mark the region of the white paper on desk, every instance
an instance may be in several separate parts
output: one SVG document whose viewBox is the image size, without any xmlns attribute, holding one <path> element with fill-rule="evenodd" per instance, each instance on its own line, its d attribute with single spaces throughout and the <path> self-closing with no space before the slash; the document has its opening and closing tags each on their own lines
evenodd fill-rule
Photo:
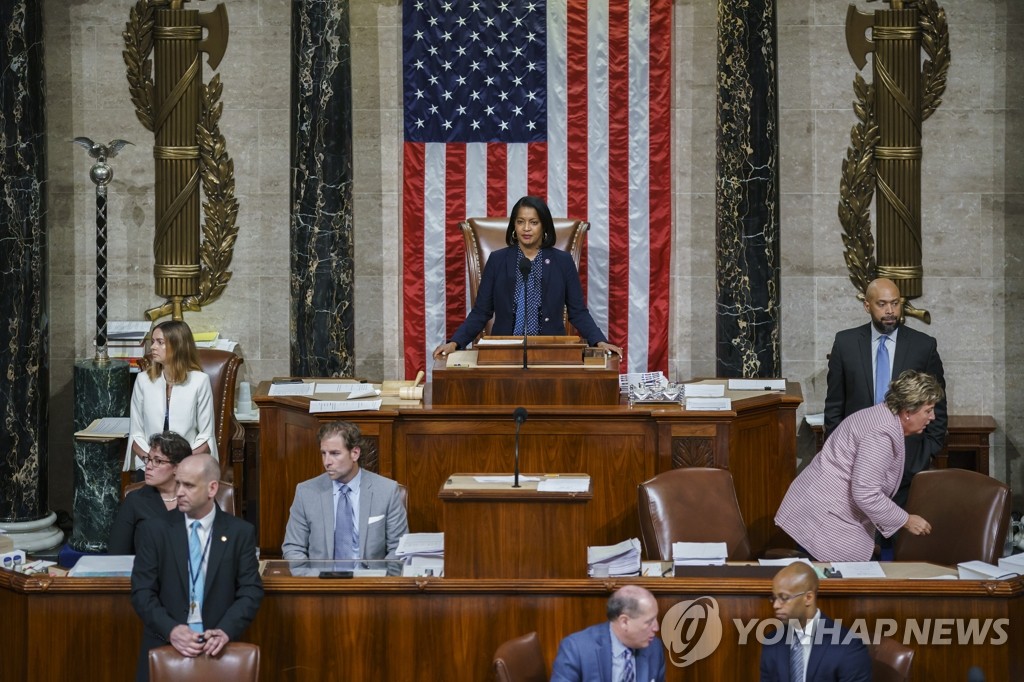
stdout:
<svg viewBox="0 0 1024 682">
<path fill-rule="evenodd" d="M 222 350 L 230 352 L 234 352 L 239 342 L 227 339 L 219 338 L 215 341 L 214 341 L 211 347 L 218 350 Z"/>
<path fill-rule="evenodd" d="M 113 576 L 131 576 L 135 555 L 83 555 L 68 573 L 68 577 Z"/>
<path fill-rule="evenodd" d="M 1018 572 L 1013 570 L 1008 571 L 998 566 L 980 561 L 961 562 L 957 566 L 959 578 L 963 580 L 996 580 L 1013 578 L 1018 576 Z"/>
<path fill-rule="evenodd" d="M 444 532 L 437 532 L 435 533 L 407 533 L 400 538 L 398 547 L 396 553 L 398 556 L 431 554 L 437 554 L 443 552 L 444 544 Z"/>
<path fill-rule="evenodd" d="M 309 414 L 332 412 L 361 411 L 376 411 L 380 409 L 382 402 L 381 398 L 376 400 L 330 401 L 322 401 L 314 400 L 310 402 Z"/>
<path fill-rule="evenodd" d="M 879 563 L 874 561 L 862 562 L 838 562 L 832 561 L 832 569 L 840 572 L 843 578 L 886 578 L 886 575 Z"/>
<path fill-rule="evenodd" d="M 546 478 L 539 483 L 537 489 L 540 492 L 585 492 L 589 489 L 590 481 L 589 477 L 560 478 Z"/>
<path fill-rule="evenodd" d="M 402 577 L 443 577 L 444 573 L 444 562 L 443 558 L 426 557 L 417 556 L 412 558 L 411 562 L 403 566 Z"/>
<path fill-rule="evenodd" d="M 374 389 L 372 385 L 365 385 L 362 387 L 352 391 L 347 395 L 347 400 L 359 399 L 368 397 L 372 398 L 380 395 L 380 391 Z"/>
<path fill-rule="evenodd" d="M 372 385 L 353 382 L 343 383 L 338 383 L 316 382 L 315 393 L 322 394 L 347 394 L 357 390 L 361 390 L 367 387 L 372 389 Z"/>
<path fill-rule="evenodd" d="M 714 398 L 699 398 L 687 397 L 685 400 L 685 409 L 693 411 L 728 411 L 732 409 L 731 404 L 731 399 L 726 397 Z"/>
<path fill-rule="evenodd" d="M 684 385 L 684 397 L 709 397 L 711 398 L 724 396 L 725 386 L 722 384 L 705 384 L 689 383 Z"/>
<path fill-rule="evenodd" d="M 728 386 L 730 390 L 746 390 L 761 391 L 765 390 L 782 391 L 786 391 L 786 380 L 784 379 L 728 379 Z"/>
<path fill-rule="evenodd" d="M 998 566 L 1006 572 L 1015 572 L 1024 575 L 1024 554 L 1017 554 L 1006 557 L 1000 558 L 998 560 Z"/>
<path fill-rule="evenodd" d="M 281 383 L 277 384 L 272 384 L 268 393 L 269 396 L 309 396 L 313 395 L 315 388 L 315 383 Z"/>
<path fill-rule="evenodd" d="M 478 483 L 499 484 L 514 484 L 514 475 L 502 475 L 500 476 L 474 476 L 473 480 Z M 522 482 L 537 482 L 541 480 L 540 477 L 520 475 L 519 480 Z"/>
<path fill-rule="evenodd" d="M 673 559 L 678 564 L 680 560 L 687 561 L 697 560 L 703 562 L 718 560 L 723 562 L 728 555 L 727 545 L 723 542 L 673 542 L 672 547 Z"/>
<path fill-rule="evenodd" d="M 113 436 L 124 437 L 128 435 L 130 428 L 130 417 L 102 417 L 99 421 L 95 428 L 89 430 L 90 435 L 109 435 Z"/>
</svg>

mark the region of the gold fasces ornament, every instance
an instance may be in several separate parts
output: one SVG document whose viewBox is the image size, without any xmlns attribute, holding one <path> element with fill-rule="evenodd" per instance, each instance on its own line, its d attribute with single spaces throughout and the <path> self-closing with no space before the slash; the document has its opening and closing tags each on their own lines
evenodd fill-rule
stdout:
<svg viewBox="0 0 1024 682">
<path fill-rule="evenodd" d="M 180 320 L 185 310 L 196 311 L 219 297 L 232 275 L 229 269 L 237 236 L 238 203 L 235 195 L 233 163 L 220 130 L 222 83 L 218 74 L 203 84 L 201 55 L 205 53 L 210 68 L 216 70 L 226 50 L 228 38 L 228 18 L 224 4 L 207 13 L 184 9 L 185 0 L 138 0 L 133 7 L 123 35 L 125 42 L 124 56 L 130 95 L 140 123 L 154 134 L 156 212 L 154 240 L 154 276 L 156 293 L 166 299 L 166 303 L 146 311 L 147 319 L 155 320 L 168 315 Z M 205 219 L 200 228 L 200 208 Z M 206 200 L 201 203 L 200 188 Z"/>
<path fill-rule="evenodd" d="M 891 7 L 864 14 L 850 4 L 847 11 L 846 38 L 849 52 L 858 70 L 866 66 L 868 53 L 872 53 L 873 82 L 867 83 L 860 74 L 855 75 L 853 108 L 858 121 L 851 130 L 851 142 L 842 165 L 838 214 L 843 230 L 844 256 L 852 281 L 861 300 L 869 282 L 879 276 L 895 280 L 905 300 L 904 313 L 930 324 L 930 313 L 908 302 L 922 295 L 921 166 L 922 153 L 921 140 L 922 124 L 940 105 L 950 61 L 948 28 L 944 10 L 933 0 L 892 0 Z M 876 190 L 877 237 L 872 235 L 870 212 Z M 921 49 L 928 58 L 921 64 Z"/>
</svg>

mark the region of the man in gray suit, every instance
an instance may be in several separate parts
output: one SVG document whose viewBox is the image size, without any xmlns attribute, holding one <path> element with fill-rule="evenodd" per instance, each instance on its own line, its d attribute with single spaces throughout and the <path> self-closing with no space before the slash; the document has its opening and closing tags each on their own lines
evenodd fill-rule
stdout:
<svg viewBox="0 0 1024 682">
<path fill-rule="evenodd" d="M 356 425 L 345 422 L 324 424 L 319 431 L 320 451 L 325 473 L 297 485 L 282 548 L 284 559 L 332 560 L 361 559 L 365 560 L 394 559 L 399 540 L 408 530 L 406 510 L 397 484 L 391 480 L 361 469 L 358 465 L 360 432 Z"/>
</svg>

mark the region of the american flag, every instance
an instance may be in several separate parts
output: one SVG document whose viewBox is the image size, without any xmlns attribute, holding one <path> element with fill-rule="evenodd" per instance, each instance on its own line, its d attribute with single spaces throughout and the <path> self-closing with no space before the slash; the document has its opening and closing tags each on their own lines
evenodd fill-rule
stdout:
<svg viewBox="0 0 1024 682">
<path fill-rule="evenodd" d="M 545 198 L 554 216 L 586 219 L 592 224 L 581 270 L 590 311 L 611 342 L 625 347 L 628 371 L 667 371 L 671 234 L 671 0 L 403 0 L 404 157 L 403 162 L 403 299 L 405 366 L 407 376 L 432 366 L 431 350 L 452 334 L 468 313 L 465 254 L 458 223 L 470 216 L 502 216 L 525 193 Z"/>
</svg>

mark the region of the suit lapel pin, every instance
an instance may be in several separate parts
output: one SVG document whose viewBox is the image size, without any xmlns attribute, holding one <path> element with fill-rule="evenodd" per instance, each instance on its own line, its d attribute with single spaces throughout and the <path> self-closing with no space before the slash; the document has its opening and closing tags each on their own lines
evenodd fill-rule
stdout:
<svg viewBox="0 0 1024 682">
<path fill-rule="evenodd" d="M 227 537 L 225 536 L 221 536 L 221 540 L 222 542 L 226 542 L 227 541 Z"/>
</svg>

